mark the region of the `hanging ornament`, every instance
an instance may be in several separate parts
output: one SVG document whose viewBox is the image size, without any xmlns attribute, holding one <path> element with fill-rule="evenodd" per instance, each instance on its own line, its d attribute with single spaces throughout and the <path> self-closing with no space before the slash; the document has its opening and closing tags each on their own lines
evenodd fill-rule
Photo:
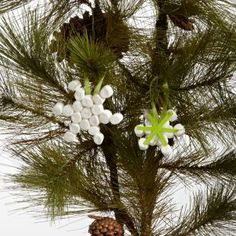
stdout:
<svg viewBox="0 0 236 236">
<path fill-rule="evenodd" d="M 91 224 L 89 228 L 89 232 L 91 235 L 92 236 L 112 236 L 110 235 L 117 236 L 122 236 L 124 235 L 124 231 L 122 225 L 115 220 L 115 219 L 107 217 L 96 217 L 96 220 Z"/>
<path fill-rule="evenodd" d="M 52 111 L 55 116 L 60 116 L 69 117 L 71 122 L 67 123 L 69 129 L 64 135 L 64 140 L 67 142 L 78 142 L 77 135 L 82 131 L 87 132 L 92 136 L 94 141 L 97 145 L 101 145 L 104 139 L 104 135 L 100 131 L 99 124 L 106 124 L 110 123 L 113 125 L 118 125 L 123 119 L 123 115 L 120 113 L 111 114 L 113 113 L 109 110 L 104 108 L 104 104 L 105 100 L 113 96 L 114 91 L 110 85 L 105 85 L 102 89 L 103 77 L 97 85 L 94 90 L 93 95 L 91 92 L 91 86 L 87 78 L 85 81 L 85 85 L 83 88 L 80 81 L 76 80 L 71 81 L 68 85 L 68 90 L 74 92 L 75 101 L 71 104 L 64 105 L 64 104 L 60 102 L 56 103 L 52 110 Z"/>
<path fill-rule="evenodd" d="M 180 136 L 184 134 L 185 133 L 185 129 L 184 128 L 181 124 L 176 124 L 174 127 L 169 123 L 177 120 L 177 115 L 175 111 L 173 110 L 169 110 L 165 112 L 162 112 L 159 116 L 156 110 L 155 105 L 153 105 L 153 107 L 152 111 L 148 114 L 144 124 L 137 125 L 134 130 L 136 136 L 140 138 L 138 142 L 138 143 L 140 150 L 147 150 L 149 146 L 158 146 L 163 154 L 165 156 L 169 156 L 172 154 L 173 150 L 171 146 L 169 144 L 169 139 L 171 139 L 175 136 Z"/>
</svg>

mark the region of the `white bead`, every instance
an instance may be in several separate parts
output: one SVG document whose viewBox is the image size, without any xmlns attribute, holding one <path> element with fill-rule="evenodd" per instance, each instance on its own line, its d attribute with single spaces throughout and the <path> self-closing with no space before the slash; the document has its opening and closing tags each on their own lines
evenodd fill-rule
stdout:
<svg viewBox="0 0 236 236">
<path fill-rule="evenodd" d="M 64 123 L 65 126 L 69 126 L 71 123 L 71 121 L 69 120 L 65 120 Z"/>
<path fill-rule="evenodd" d="M 178 118 L 178 117 L 175 111 L 173 110 L 169 110 L 167 111 L 172 113 L 172 117 L 171 115 L 170 120 L 172 122 L 177 120 Z"/>
<path fill-rule="evenodd" d="M 114 92 L 111 86 L 109 85 L 107 85 L 103 87 L 100 92 L 100 96 L 105 99 L 106 99 L 112 96 Z"/>
<path fill-rule="evenodd" d="M 91 109 L 93 114 L 96 115 L 97 115 L 101 114 L 104 109 L 103 105 L 94 105 Z"/>
<path fill-rule="evenodd" d="M 99 133 L 95 135 L 93 139 L 94 139 L 95 144 L 100 145 L 101 145 L 104 139 L 104 135 L 101 133 Z"/>
<path fill-rule="evenodd" d="M 171 146 L 169 145 L 164 145 L 166 146 L 161 146 L 161 151 L 164 156 L 170 156 L 173 152 L 173 150 Z"/>
<path fill-rule="evenodd" d="M 63 111 L 64 105 L 63 103 L 59 102 L 57 103 L 56 103 L 52 110 L 53 114 L 57 116 L 61 115 Z"/>
<path fill-rule="evenodd" d="M 144 132 L 146 136 L 147 134 L 147 137 L 150 133 L 151 135 L 151 131 L 146 131 Z"/>
<path fill-rule="evenodd" d="M 89 118 L 89 122 L 91 126 L 98 126 L 100 122 L 99 123 L 99 119 L 98 116 L 94 115 Z"/>
<path fill-rule="evenodd" d="M 89 121 L 86 119 L 85 119 L 80 122 L 80 126 L 81 130 L 87 131 L 88 129 L 89 131 L 90 126 Z"/>
<path fill-rule="evenodd" d="M 78 123 L 81 122 L 82 118 L 80 113 L 78 112 L 74 113 L 71 117 L 71 119 L 74 123 Z"/>
<path fill-rule="evenodd" d="M 63 109 L 63 110 L 62 114 L 67 117 L 73 116 L 72 115 L 74 112 L 73 107 L 70 105 L 65 105 Z"/>
<path fill-rule="evenodd" d="M 91 109 L 87 108 L 83 108 L 83 111 L 82 109 L 81 114 L 82 118 L 87 119 L 89 119 L 92 115 Z"/>
<path fill-rule="evenodd" d="M 145 127 L 142 125 L 137 125 L 134 130 L 135 133 L 137 137 L 142 137 L 144 135 L 144 131 L 138 129 L 138 127 Z"/>
<path fill-rule="evenodd" d="M 147 119 L 146 118 L 144 123 L 146 124 L 144 125 L 149 127 L 152 126 L 151 122 Z"/>
<path fill-rule="evenodd" d="M 172 128 L 172 126 L 171 126 L 169 121 L 167 121 L 163 126 L 163 128 Z"/>
<path fill-rule="evenodd" d="M 69 126 L 70 131 L 75 134 L 78 134 L 80 131 L 80 126 L 79 125 L 75 123 L 71 123 Z"/>
<path fill-rule="evenodd" d="M 77 89 L 74 95 L 75 99 L 79 101 L 83 99 L 85 96 L 85 90 L 82 88 L 78 88 L 80 89 Z"/>
<path fill-rule="evenodd" d="M 139 118 L 141 121 L 144 119 L 144 115 L 140 115 Z"/>
<path fill-rule="evenodd" d="M 78 140 L 75 134 L 70 131 L 67 131 L 64 135 L 63 137 L 66 142 L 74 142 L 78 141 Z"/>
<path fill-rule="evenodd" d="M 80 101 L 75 101 L 72 106 L 75 112 L 79 112 L 82 111 L 83 107 Z"/>
<path fill-rule="evenodd" d="M 158 141 L 159 141 L 157 137 L 155 137 L 150 141 L 149 145 L 151 146 L 155 146 L 158 145 Z"/>
<path fill-rule="evenodd" d="M 92 126 L 94 127 L 90 127 L 88 131 L 90 135 L 94 135 L 92 136 L 99 134 L 100 132 L 100 128 L 97 126 Z"/>
<path fill-rule="evenodd" d="M 123 119 L 123 115 L 120 113 L 116 113 L 112 115 L 110 119 L 110 123 L 114 125 L 116 125 L 120 123 Z"/>
<path fill-rule="evenodd" d="M 185 133 L 185 129 L 183 125 L 179 124 L 177 124 L 173 127 L 176 129 L 178 129 L 178 131 L 174 134 L 177 136 L 181 136 Z"/>
<path fill-rule="evenodd" d="M 102 105 L 104 103 L 105 99 L 101 98 L 101 96 L 100 96 L 97 94 L 93 96 L 93 100 L 94 104 L 98 105 Z"/>
<path fill-rule="evenodd" d="M 173 138 L 174 137 L 174 133 L 166 132 L 162 134 L 169 139 Z"/>
<path fill-rule="evenodd" d="M 92 107 L 93 106 L 93 102 L 92 97 L 91 95 L 86 95 L 82 100 L 82 105 L 85 107 Z"/>
<path fill-rule="evenodd" d="M 100 123 L 104 124 L 108 124 L 112 115 L 111 111 L 109 110 L 105 110 L 99 115 L 99 119 Z"/>
<path fill-rule="evenodd" d="M 145 144 L 144 143 L 146 139 L 145 138 L 141 138 L 141 140 L 140 138 L 138 142 L 139 148 L 139 149 L 145 151 L 143 150 L 147 150 L 149 146 Z"/>
<path fill-rule="evenodd" d="M 79 80 L 74 80 L 68 83 L 68 89 L 72 91 L 76 91 L 76 88 L 77 90 L 80 86 L 81 88 L 81 84 Z"/>
</svg>

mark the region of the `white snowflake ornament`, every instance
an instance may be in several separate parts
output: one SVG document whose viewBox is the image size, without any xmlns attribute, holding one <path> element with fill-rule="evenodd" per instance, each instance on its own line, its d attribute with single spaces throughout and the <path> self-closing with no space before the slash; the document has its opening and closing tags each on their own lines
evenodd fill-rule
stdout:
<svg viewBox="0 0 236 236">
<path fill-rule="evenodd" d="M 71 121 L 66 121 L 69 130 L 65 133 L 63 138 L 67 142 L 78 142 L 77 136 L 81 131 L 86 132 L 92 136 L 95 144 L 100 145 L 104 142 L 104 135 L 100 131 L 99 124 L 106 124 L 110 123 L 114 125 L 118 125 L 123 119 L 123 115 L 119 113 L 112 114 L 111 110 L 105 109 L 103 105 L 106 99 L 110 98 L 114 92 L 110 85 L 106 85 L 101 89 L 103 77 L 96 86 L 92 95 L 91 83 L 86 78 L 83 87 L 80 81 L 76 80 L 70 81 L 67 87 L 69 91 L 73 91 L 75 100 L 72 104 L 68 104 L 64 106 L 64 104 L 59 102 L 54 106 L 52 110 L 54 115 L 59 116 L 70 117 Z"/>
</svg>

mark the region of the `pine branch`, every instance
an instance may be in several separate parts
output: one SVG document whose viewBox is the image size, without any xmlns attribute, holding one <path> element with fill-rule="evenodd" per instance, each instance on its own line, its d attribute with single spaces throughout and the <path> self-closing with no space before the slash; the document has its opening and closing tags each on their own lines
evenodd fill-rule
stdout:
<svg viewBox="0 0 236 236">
<path fill-rule="evenodd" d="M 18 174 L 12 176 L 13 181 L 18 183 L 24 189 L 34 191 L 40 189 L 41 193 L 36 196 L 35 201 L 47 208 L 49 215 L 53 218 L 57 216 L 78 214 L 84 213 L 76 210 L 77 206 L 89 206 L 87 213 L 93 211 L 109 211 L 113 210 L 113 204 L 110 198 L 110 190 L 106 182 L 102 185 L 97 182 L 97 174 L 104 180 L 103 177 L 107 172 L 99 168 L 93 170 L 93 174 L 88 176 L 87 170 L 85 170 L 86 166 L 81 164 L 78 159 L 82 157 L 85 158 L 92 158 L 86 146 L 87 150 L 80 149 L 80 146 L 72 147 L 73 151 L 68 151 L 68 146 L 62 145 L 57 142 L 58 141 L 39 145 L 34 145 L 30 148 L 22 150 L 22 145 L 15 146 L 13 150 L 15 156 L 25 163 Z M 66 209 L 71 206 L 73 206 L 74 212 Z M 74 155 L 76 152 L 76 158 Z"/>
<path fill-rule="evenodd" d="M 132 88 L 141 89 L 142 91 L 144 90 L 148 91 L 149 89 L 149 85 L 148 87 L 145 83 L 141 83 L 138 78 L 136 78 L 122 62 L 118 61 L 118 64 L 120 68 L 123 72 L 125 76 L 127 79 L 128 80 L 133 84 Z M 139 88 L 136 88 L 137 86 Z"/>
<path fill-rule="evenodd" d="M 51 23 L 45 22 L 39 20 L 39 15 L 35 12 L 27 13 L 27 19 L 21 23 L 26 27 L 22 28 L 18 19 L 13 15 L 11 21 L 7 18 L 3 18 L 4 27 L 0 26 L 0 43 L 1 41 L 0 50 L 0 63 L 1 67 L 9 71 L 13 71 L 22 77 L 33 78 L 37 81 L 41 82 L 50 86 L 55 89 L 55 86 L 64 96 L 68 96 L 68 94 L 61 82 L 63 81 L 56 65 L 54 59 L 51 55 L 50 57 L 48 42 L 48 35 L 51 33 L 49 29 Z"/>
<path fill-rule="evenodd" d="M 209 86 L 213 86 L 218 83 L 223 81 L 224 82 L 230 79 L 234 75 L 230 74 L 225 76 L 220 76 L 213 78 L 210 79 L 206 81 L 204 81 L 197 83 L 184 87 L 176 88 L 174 87 L 170 88 L 174 90 L 177 89 L 179 91 L 188 91 L 196 89 L 201 89 L 202 87 Z"/>
<path fill-rule="evenodd" d="M 46 122 L 50 122 L 58 124 L 62 127 L 60 128 L 65 128 L 65 124 L 54 117 L 46 114 L 46 113 L 40 110 L 38 110 L 32 107 L 25 103 L 24 104 L 20 102 L 19 103 L 19 99 L 15 99 L 11 97 L 4 97 L 4 95 L 2 95 L 1 99 L 1 103 L 5 103 L 5 105 L 3 104 L 1 104 L 4 110 L 6 111 L 9 105 L 14 109 L 16 110 L 18 109 L 24 112 L 26 111 L 31 113 L 32 114 L 38 117 L 40 117 L 46 120 L 48 121 Z M 7 102 L 6 104 L 6 100 L 7 98 Z"/>
<path fill-rule="evenodd" d="M 220 179 L 224 178 L 228 181 L 235 177 L 236 177 L 236 154 L 235 150 L 221 154 L 216 160 L 211 160 L 212 158 L 207 162 L 209 162 L 208 164 L 204 164 L 204 159 L 202 158 L 198 159 L 200 160 L 195 160 L 190 156 L 191 157 L 186 157 L 186 156 L 172 163 L 164 163 L 160 165 L 160 168 L 164 168 L 172 171 L 175 173 L 181 173 L 186 175 L 190 175 L 194 177 L 197 177 L 201 179 L 205 182 L 209 182 L 210 180 L 205 176 L 207 175 L 210 177 L 214 176 Z"/>
<path fill-rule="evenodd" d="M 13 10 L 22 6 L 23 5 L 24 5 L 31 1 L 32 0 L 0 0 L 0 14 L 2 14 L 10 10 Z"/>
<path fill-rule="evenodd" d="M 194 202 L 193 209 L 188 213 L 177 227 L 173 231 L 168 233 L 166 236 L 176 236 L 174 235 L 183 236 L 196 235 L 207 236 L 212 234 L 215 235 L 234 235 L 236 231 L 236 208 L 235 189 L 234 184 L 229 187 L 230 185 L 226 187 L 219 185 L 210 190 L 206 200 L 205 207 L 203 206 L 202 197 L 202 193 L 201 193 L 194 197 L 193 202 Z"/>
</svg>

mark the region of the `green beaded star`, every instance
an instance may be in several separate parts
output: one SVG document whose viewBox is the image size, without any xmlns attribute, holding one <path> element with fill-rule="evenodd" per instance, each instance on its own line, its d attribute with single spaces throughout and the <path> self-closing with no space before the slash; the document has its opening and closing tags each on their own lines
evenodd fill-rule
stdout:
<svg viewBox="0 0 236 236">
<path fill-rule="evenodd" d="M 161 114 L 161 116 L 159 117 L 155 107 L 152 110 L 152 112 L 148 114 L 148 120 L 151 124 L 151 126 L 138 126 L 137 129 L 141 131 L 147 132 L 151 132 L 150 133 L 146 138 L 145 142 L 143 143 L 148 146 L 153 139 L 153 138 L 158 137 L 162 145 L 165 146 L 169 143 L 168 142 L 165 138 L 164 132 L 165 133 L 173 133 L 175 134 L 179 130 L 171 127 L 167 128 L 163 126 L 170 120 L 170 119 L 173 114 L 171 111 L 166 112 Z"/>
</svg>

